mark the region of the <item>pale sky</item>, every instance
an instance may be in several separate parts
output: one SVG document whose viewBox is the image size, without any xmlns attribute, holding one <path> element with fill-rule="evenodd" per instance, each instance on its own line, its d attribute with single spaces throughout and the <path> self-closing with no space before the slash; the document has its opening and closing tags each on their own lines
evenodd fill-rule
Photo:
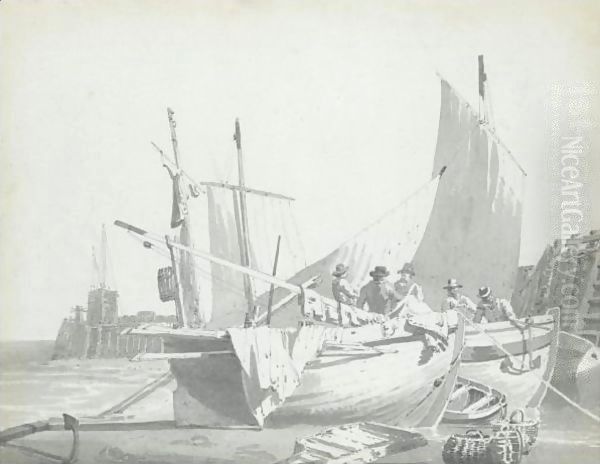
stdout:
<svg viewBox="0 0 600 464">
<path fill-rule="evenodd" d="M 499 135 L 528 173 L 524 203 L 521 264 L 535 263 L 552 237 L 559 212 L 551 207 L 558 183 L 552 144 L 551 92 L 556 84 L 571 86 L 585 80 L 600 88 L 599 29 L 600 9 L 596 1 L 402 2 L 398 1 L 216 2 L 3 0 L 0 4 L 0 301 L 0 339 L 53 339 L 63 318 L 76 303 L 86 305 L 91 278 L 91 249 L 99 240 L 101 223 L 107 224 L 116 287 L 119 291 L 121 314 L 151 309 L 164 314 L 173 312 L 172 305 L 159 303 L 156 286 L 156 268 L 168 264 L 110 225 L 118 218 L 160 233 L 167 232 L 170 210 L 170 181 L 149 141 L 171 153 L 166 107 L 174 108 L 183 165 L 197 180 L 235 180 L 235 146 L 232 140 L 234 119 L 241 119 L 248 186 L 295 196 L 297 217 L 309 261 L 320 256 L 427 181 L 431 172 L 439 113 L 439 72 L 477 107 L 477 54 L 484 54 Z M 583 230 L 600 226 L 598 215 L 588 204 L 598 187 L 597 141 L 587 140 L 587 209 Z M 588 98 L 591 114 L 597 124 L 600 106 L 597 95 Z"/>
</svg>

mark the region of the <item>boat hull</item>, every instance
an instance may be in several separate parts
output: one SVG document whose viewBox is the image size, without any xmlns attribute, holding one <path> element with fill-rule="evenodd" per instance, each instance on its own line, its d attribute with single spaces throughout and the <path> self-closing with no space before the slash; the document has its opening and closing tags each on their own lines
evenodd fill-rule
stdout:
<svg viewBox="0 0 600 464">
<path fill-rule="evenodd" d="M 456 382 L 454 391 L 451 395 L 448 406 L 443 416 L 442 422 L 447 423 L 473 424 L 478 423 L 488 423 L 495 418 L 506 414 L 506 398 L 504 394 L 486 385 L 481 384 L 472 380 L 459 377 Z M 477 403 L 481 403 L 481 407 L 477 407 Z"/>
<path fill-rule="evenodd" d="M 600 349 L 587 340 L 576 335 L 561 331 L 559 335 L 559 344 L 557 362 L 552 381 L 552 385 L 571 398 L 584 406 L 592 406 L 600 404 Z"/>
<path fill-rule="evenodd" d="M 506 395 L 507 402 L 509 409 L 524 408 L 535 408 L 540 405 L 547 392 L 547 385 L 543 382 L 549 382 L 552 377 L 557 358 L 559 326 L 559 310 L 555 308 L 549 310 L 547 315 L 533 317 L 532 335 L 530 339 L 527 331 L 522 331 L 509 322 L 488 323 L 481 326 L 505 350 L 522 363 L 515 363 L 487 336 L 472 328 L 466 331 L 465 346 L 459 371 L 459 375 L 484 384 Z M 534 362 L 534 368 L 530 366 L 529 351 Z"/>
<path fill-rule="evenodd" d="M 334 425 L 370 420 L 405 427 L 428 427 L 437 425 L 446 407 L 448 398 L 453 389 L 460 363 L 460 354 L 465 327 L 461 324 L 449 336 L 446 350 L 434 353 L 425 348 L 422 337 L 414 335 L 381 340 L 381 327 L 367 326 L 345 330 L 342 342 L 351 346 L 360 341 L 375 341 L 374 346 L 361 352 L 326 347 L 304 370 L 297 388 L 264 422 L 264 427 L 284 427 L 295 424 Z M 174 396 L 175 421 L 180 426 L 227 425 L 241 424 L 256 425 L 245 399 L 240 362 L 234 354 L 204 355 L 197 359 L 174 359 L 169 362 L 178 383 Z"/>
</svg>

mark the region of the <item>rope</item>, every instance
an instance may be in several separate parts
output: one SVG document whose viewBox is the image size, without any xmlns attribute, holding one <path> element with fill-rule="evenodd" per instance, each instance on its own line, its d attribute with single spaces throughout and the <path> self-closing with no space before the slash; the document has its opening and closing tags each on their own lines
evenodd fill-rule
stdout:
<svg viewBox="0 0 600 464">
<path fill-rule="evenodd" d="M 245 293 L 239 290 L 233 285 L 224 279 L 219 277 L 214 276 L 207 271 L 203 269 L 194 261 L 194 267 L 199 273 L 201 278 L 209 282 L 216 280 L 220 282 L 224 286 L 228 288 L 231 292 L 241 296 L 245 297 Z M 154 244 L 150 249 L 157 254 L 171 261 L 170 253 L 165 249 Z M 143 244 L 146 241 L 144 239 L 130 232 L 128 232 L 133 238 Z M 178 256 L 175 261 L 179 262 Z"/>
<path fill-rule="evenodd" d="M 300 249 L 301 257 L 304 263 L 305 268 L 308 266 L 306 258 L 306 251 L 299 228 L 294 210 L 292 207 L 291 202 L 288 202 L 289 213 L 291 217 L 292 221 L 292 225 L 297 238 Z"/>
<path fill-rule="evenodd" d="M 600 423 L 600 417 L 588 410 L 569 398 L 545 379 L 534 372 L 531 373 L 536 377 L 551 390 L 572 406 L 595 421 Z M 499 349 L 512 360 L 519 361 L 506 350 L 500 344 L 491 334 L 484 329 L 480 328 L 471 321 L 459 310 L 458 312 L 469 325 L 480 333 L 491 339 L 494 344 Z"/>
</svg>

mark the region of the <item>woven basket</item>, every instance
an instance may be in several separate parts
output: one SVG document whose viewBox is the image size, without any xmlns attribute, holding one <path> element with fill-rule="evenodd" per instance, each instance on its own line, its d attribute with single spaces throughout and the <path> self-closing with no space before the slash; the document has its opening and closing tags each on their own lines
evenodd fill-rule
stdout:
<svg viewBox="0 0 600 464">
<path fill-rule="evenodd" d="M 508 420 L 505 419 L 493 422 L 492 425 L 494 432 L 499 431 L 502 427 L 507 426 L 512 429 L 520 432 L 523 438 L 523 454 L 528 454 L 535 443 L 537 439 L 540 422 L 539 420 L 526 420 L 524 412 L 522 409 L 517 409 L 513 411 Z"/>
<path fill-rule="evenodd" d="M 523 436 L 519 431 L 506 425 L 504 425 L 492 435 L 488 448 L 489 462 L 493 464 L 516 464 L 520 463 L 523 453 Z"/>
<path fill-rule="evenodd" d="M 487 461 L 488 449 L 488 445 L 490 442 L 490 437 L 479 431 L 474 430 L 470 430 L 463 434 L 459 434 L 451 435 L 445 443 L 442 452 L 442 458 L 445 464 L 482 464 Z"/>
</svg>

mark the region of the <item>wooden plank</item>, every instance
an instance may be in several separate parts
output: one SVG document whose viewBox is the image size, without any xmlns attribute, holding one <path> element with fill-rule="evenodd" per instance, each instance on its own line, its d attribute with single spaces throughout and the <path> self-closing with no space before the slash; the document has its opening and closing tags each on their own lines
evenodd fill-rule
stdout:
<svg viewBox="0 0 600 464">
<path fill-rule="evenodd" d="M 125 410 L 134 404 L 142 400 L 162 386 L 167 384 L 175 378 L 171 372 L 172 371 L 168 371 L 153 381 L 149 383 L 132 395 L 115 405 L 99 414 L 98 417 L 100 417 L 122 413 Z"/>
<path fill-rule="evenodd" d="M 468 385 L 462 385 L 462 386 L 454 391 L 453 392 L 450 397 L 449 399 L 449 403 L 450 402 L 454 400 L 470 388 L 470 386 Z"/>
<path fill-rule="evenodd" d="M 9 441 L 27 436 L 36 433 L 50 430 L 50 425 L 49 421 L 39 421 L 35 422 L 29 423 L 13 427 L 0 431 L 0 443 L 5 443 Z M 61 426 L 64 430 L 64 424 L 61 420 Z"/>
<path fill-rule="evenodd" d="M 329 464 L 361 464 L 373 462 L 380 458 L 390 454 L 395 454 L 428 444 L 424 437 L 420 434 L 377 423 L 361 423 L 332 428 L 325 431 L 299 441 L 296 449 L 300 450 L 278 464 L 303 464 L 307 462 Z"/>
<path fill-rule="evenodd" d="M 488 395 L 490 396 L 485 396 L 476 402 L 470 405 L 461 412 L 465 413 L 470 413 L 478 410 L 486 406 L 494 400 L 494 396 L 492 395 Z"/>
<path fill-rule="evenodd" d="M 199 358 L 206 355 L 235 355 L 235 352 L 231 350 L 225 350 L 221 351 L 192 352 L 172 353 L 151 353 L 139 354 L 130 360 L 136 362 L 143 361 L 155 361 L 159 360 L 180 359 L 192 359 Z"/>
</svg>

